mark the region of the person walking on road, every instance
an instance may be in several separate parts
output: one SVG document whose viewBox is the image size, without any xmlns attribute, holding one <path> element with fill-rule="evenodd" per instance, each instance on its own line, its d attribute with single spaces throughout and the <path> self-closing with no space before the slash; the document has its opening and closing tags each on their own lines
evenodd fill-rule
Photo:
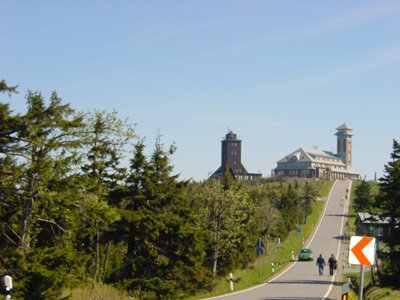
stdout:
<svg viewBox="0 0 400 300">
<path fill-rule="evenodd" d="M 328 261 L 330 273 L 330 275 L 333 275 L 335 269 L 336 270 L 337 268 L 337 261 L 334 255 L 335 254 L 332 254 L 329 259 Z"/>
<path fill-rule="evenodd" d="M 317 259 L 316 264 L 318 266 L 319 270 L 319 275 L 323 275 L 324 265 L 325 267 L 326 263 L 323 257 L 322 258 L 322 254 L 321 253 Z"/>
</svg>

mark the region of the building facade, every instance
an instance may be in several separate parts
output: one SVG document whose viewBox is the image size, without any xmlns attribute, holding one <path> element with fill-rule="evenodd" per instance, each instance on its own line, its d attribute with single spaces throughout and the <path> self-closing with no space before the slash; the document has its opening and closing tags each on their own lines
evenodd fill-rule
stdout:
<svg viewBox="0 0 400 300">
<path fill-rule="evenodd" d="M 368 213 L 358 212 L 355 223 L 356 235 L 361 236 L 372 236 L 377 238 L 381 238 L 386 235 L 389 235 L 390 230 L 389 229 L 390 218 L 382 218 L 377 215 L 372 215 Z"/>
<path fill-rule="evenodd" d="M 229 131 L 226 135 L 224 140 L 221 141 L 221 166 L 212 174 L 210 178 L 215 178 L 223 176 L 225 173 L 227 167 L 234 178 L 238 180 L 254 180 L 261 177 L 261 174 L 257 173 L 250 173 L 246 170 L 241 161 L 241 140 L 238 139 L 236 134 L 231 131 Z"/>
<path fill-rule="evenodd" d="M 336 127 L 337 145 L 337 153 L 335 154 L 330 151 L 321 150 L 316 147 L 312 148 L 300 148 L 287 155 L 277 162 L 277 167 L 273 171 L 273 175 L 277 176 L 301 178 L 341 179 L 359 179 L 359 174 L 352 169 L 352 129 L 344 123 L 337 128 Z"/>
</svg>

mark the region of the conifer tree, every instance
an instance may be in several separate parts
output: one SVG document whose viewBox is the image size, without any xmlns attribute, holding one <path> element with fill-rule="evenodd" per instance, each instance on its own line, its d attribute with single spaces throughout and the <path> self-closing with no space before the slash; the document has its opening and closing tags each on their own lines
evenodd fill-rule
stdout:
<svg viewBox="0 0 400 300">
<path fill-rule="evenodd" d="M 232 188 L 234 184 L 234 178 L 232 172 L 230 168 L 227 163 L 226 167 L 225 165 L 225 170 L 221 180 L 222 180 L 223 185 L 225 190 L 228 190 Z"/>
<path fill-rule="evenodd" d="M 19 175 L 20 169 L 13 154 L 18 150 L 18 144 L 15 135 L 18 130 L 20 119 L 18 115 L 13 115 L 8 103 L 0 102 L 0 246 L 0 274 L 12 274 L 15 270 L 14 262 L 16 258 L 9 254 L 15 252 L 19 242 L 19 236 L 17 230 L 19 208 L 15 199 L 18 194 L 18 186 L 16 179 Z M 9 87 L 3 79 L 0 83 L 0 96 L 7 93 L 9 96 L 17 92 L 16 87 Z"/>
<path fill-rule="evenodd" d="M 136 144 L 134 157 L 131 161 L 131 171 L 128 181 L 128 188 L 120 202 L 120 206 L 124 209 L 122 223 L 123 227 L 127 233 L 127 241 L 128 247 L 124 282 L 128 289 L 139 291 L 142 296 L 159 299 L 171 299 L 182 297 L 183 293 L 189 293 L 201 285 L 205 278 L 198 278 L 197 273 L 201 267 L 203 254 L 198 231 L 192 227 L 193 221 L 189 205 L 185 196 L 187 182 L 178 180 L 178 175 L 172 175 L 173 167 L 170 162 L 170 157 L 175 151 L 175 147 L 171 146 L 166 152 L 158 137 L 152 156 L 148 160 L 144 154 L 144 144 L 142 140 Z"/>
<path fill-rule="evenodd" d="M 299 223 L 299 199 L 297 191 L 292 184 L 289 184 L 287 190 L 282 192 L 281 196 L 277 204 L 277 207 L 282 213 L 284 228 L 281 229 L 282 237 L 284 237 L 284 239 L 290 230 L 294 229 L 295 225 Z"/>
<path fill-rule="evenodd" d="M 17 87 L 19 86 L 8 86 L 5 80 L 4 79 L 0 81 L 0 93 L 8 93 L 10 95 L 14 93 L 17 93 Z"/>
<path fill-rule="evenodd" d="M 4 256 L 15 273 L 15 280 L 18 287 L 16 296 L 21 298 L 25 295 L 31 299 L 51 299 L 57 296 L 69 273 L 73 258 L 72 252 L 68 251 L 71 247 L 67 232 L 72 218 L 71 203 L 64 196 L 65 191 L 63 183 L 72 167 L 72 162 L 76 156 L 76 150 L 80 145 L 80 131 L 82 127 L 82 116 L 76 113 L 67 105 L 62 104 L 60 99 L 55 92 L 51 94 L 48 106 L 40 93 L 28 91 L 26 96 L 28 109 L 26 113 L 21 115 L 2 114 L 3 119 L 0 126 L 10 134 L 2 142 L 2 151 L 5 155 L 1 165 L 4 174 L 8 174 L 9 178 L 1 183 L 7 185 L 5 199 L 9 205 L 6 212 L 11 211 L 12 215 L 2 214 L 2 219 L 5 215 L 7 243 L 10 248 Z M 6 112 L 5 106 L 2 104 L 2 112 Z"/>
<path fill-rule="evenodd" d="M 354 194 L 355 192 L 355 197 L 354 202 L 355 208 L 360 212 L 373 210 L 373 203 L 374 201 L 372 193 L 370 184 L 364 179 L 360 181 L 360 182 L 355 189 Z"/>
<path fill-rule="evenodd" d="M 140 139 L 134 146 L 133 158 L 130 161 L 130 168 L 125 187 L 120 188 L 114 196 L 114 202 L 119 207 L 122 218 L 117 227 L 118 233 L 117 240 L 126 240 L 127 249 L 124 261 L 124 265 L 119 271 L 120 275 L 116 274 L 114 276 L 124 282 L 124 286 L 129 290 L 141 290 L 142 286 L 139 278 L 140 271 L 140 264 L 142 260 L 142 256 L 146 254 L 147 248 L 145 242 L 147 236 L 151 235 L 151 226 L 150 222 L 152 218 L 147 209 L 148 199 L 146 198 L 147 188 L 148 168 L 149 168 L 147 159 L 144 153 L 145 147 L 143 139 Z"/>
<path fill-rule="evenodd" d="M 109 205 L 110 196 L 113 191 L 125 178 L 125 169 L 120 166 L 121 159 L 124 157 L 124 150 L 126 146 L 134 136 L 134 129 L 127 122 L 119 119 L 115 111 L 111 113 L 101 112 L 95 112 L 85 120 L 86 125 L 84 141 L 85 145 L 84 149 L 86 154 L 82 162 L 82 168 L 83 173 L 79 178 L 79 189 L 82 193 L 79 201 L 82 211 L 79 218 L 81 229 L 78 233 L 77 239 L 86 244 L 89 257 L 88 263 L 93 269 L 92 271 L 94 279 L 105 278 L 107 254 L 110 245 L 106 233 L 112 224 L 120 218 L 116 209 Z"/>
<path fill-rule="evenodd" d="M 393 140 L 393 151 L 391 155 L 392 160 L 385 165 L 385 171 L 384 176 L 380 179 L 379 188 L 379 193 L 377 197 L 377 205 L 381 211 L 380 215 L 382 219 L 388 218 L 389 222 L 389 234 L 383 238 L 388 243 L 390 250 L 391 267 L 396 273 L 400 272 L 400 261 L 399 257 L 400 249 L 400 144 L 397 140 Z"/>
</svg>

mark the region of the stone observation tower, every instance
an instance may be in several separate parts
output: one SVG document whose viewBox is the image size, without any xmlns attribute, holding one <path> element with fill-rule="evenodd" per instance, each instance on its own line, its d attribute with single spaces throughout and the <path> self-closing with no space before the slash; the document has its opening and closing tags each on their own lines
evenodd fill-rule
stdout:
<svg viewBox="0 0 400 300">
<path fill-rule="evenodd" d="M 344 123 L 342 125 L 337 128 L 336 127 L 337 133 L 335 134 L 337 137 L 337 156 L 343 159 L 343 161 L 348 169 L 351 169 L 352 165 L 352 129 L 349 127 Z"/>
</svg>

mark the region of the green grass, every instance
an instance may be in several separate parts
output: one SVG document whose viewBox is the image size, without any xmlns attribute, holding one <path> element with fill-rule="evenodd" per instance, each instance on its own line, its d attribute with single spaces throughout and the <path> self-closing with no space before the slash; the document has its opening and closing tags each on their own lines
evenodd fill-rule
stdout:
<svg viewBox="0 0 400 300">
<path fill-rule="evenodd" d="M 388 288 L 371 287 L 364 294 L 364 299 L 367 300 L 373 300 L 377 299 L 382 300 L 396 300 L 400 299 L 400 290 L 395 290 Z"/>
<path fill-rule="evenodd" d="M 61 299 L 76 300 L 83 300 L 81 299 L 90 300 L 133 300 L 136 298 L 130 297 L 125 293 L 124 293 L 108 285 L 103 284 L 99 283 L 88 283 L 82 287 L 77 287 L 73 289 L 69 290 L 65 290 L 63 294 Z"/>
<path fill-rule="evenodd" d="M 388 288 L 376 286 L 371 286 L 371 274 L 368 270 L 364 274 L 364 280 L 363 284 L 364 288 L 363 293 L 363 300 L 375 300 L 377 299 L 382 300 L 391 300 L 400 299 L 400 290 L 398 289 Z M 352 281 L 350 293 L 354 300 L 358 298 L 359 287 L 360 281 L 360 273 L 356 273 L 351 273 L 345 274 L 347 278 L 351 278 L 351 283 Z"/>
<path fill-rule="evenodd" d="M 328 196 L 330 191 L 333 184 L 333 181 L 324 181 L 320 189 L 320 193 L 321 197 L 325 197 Z"/>
</svg>

